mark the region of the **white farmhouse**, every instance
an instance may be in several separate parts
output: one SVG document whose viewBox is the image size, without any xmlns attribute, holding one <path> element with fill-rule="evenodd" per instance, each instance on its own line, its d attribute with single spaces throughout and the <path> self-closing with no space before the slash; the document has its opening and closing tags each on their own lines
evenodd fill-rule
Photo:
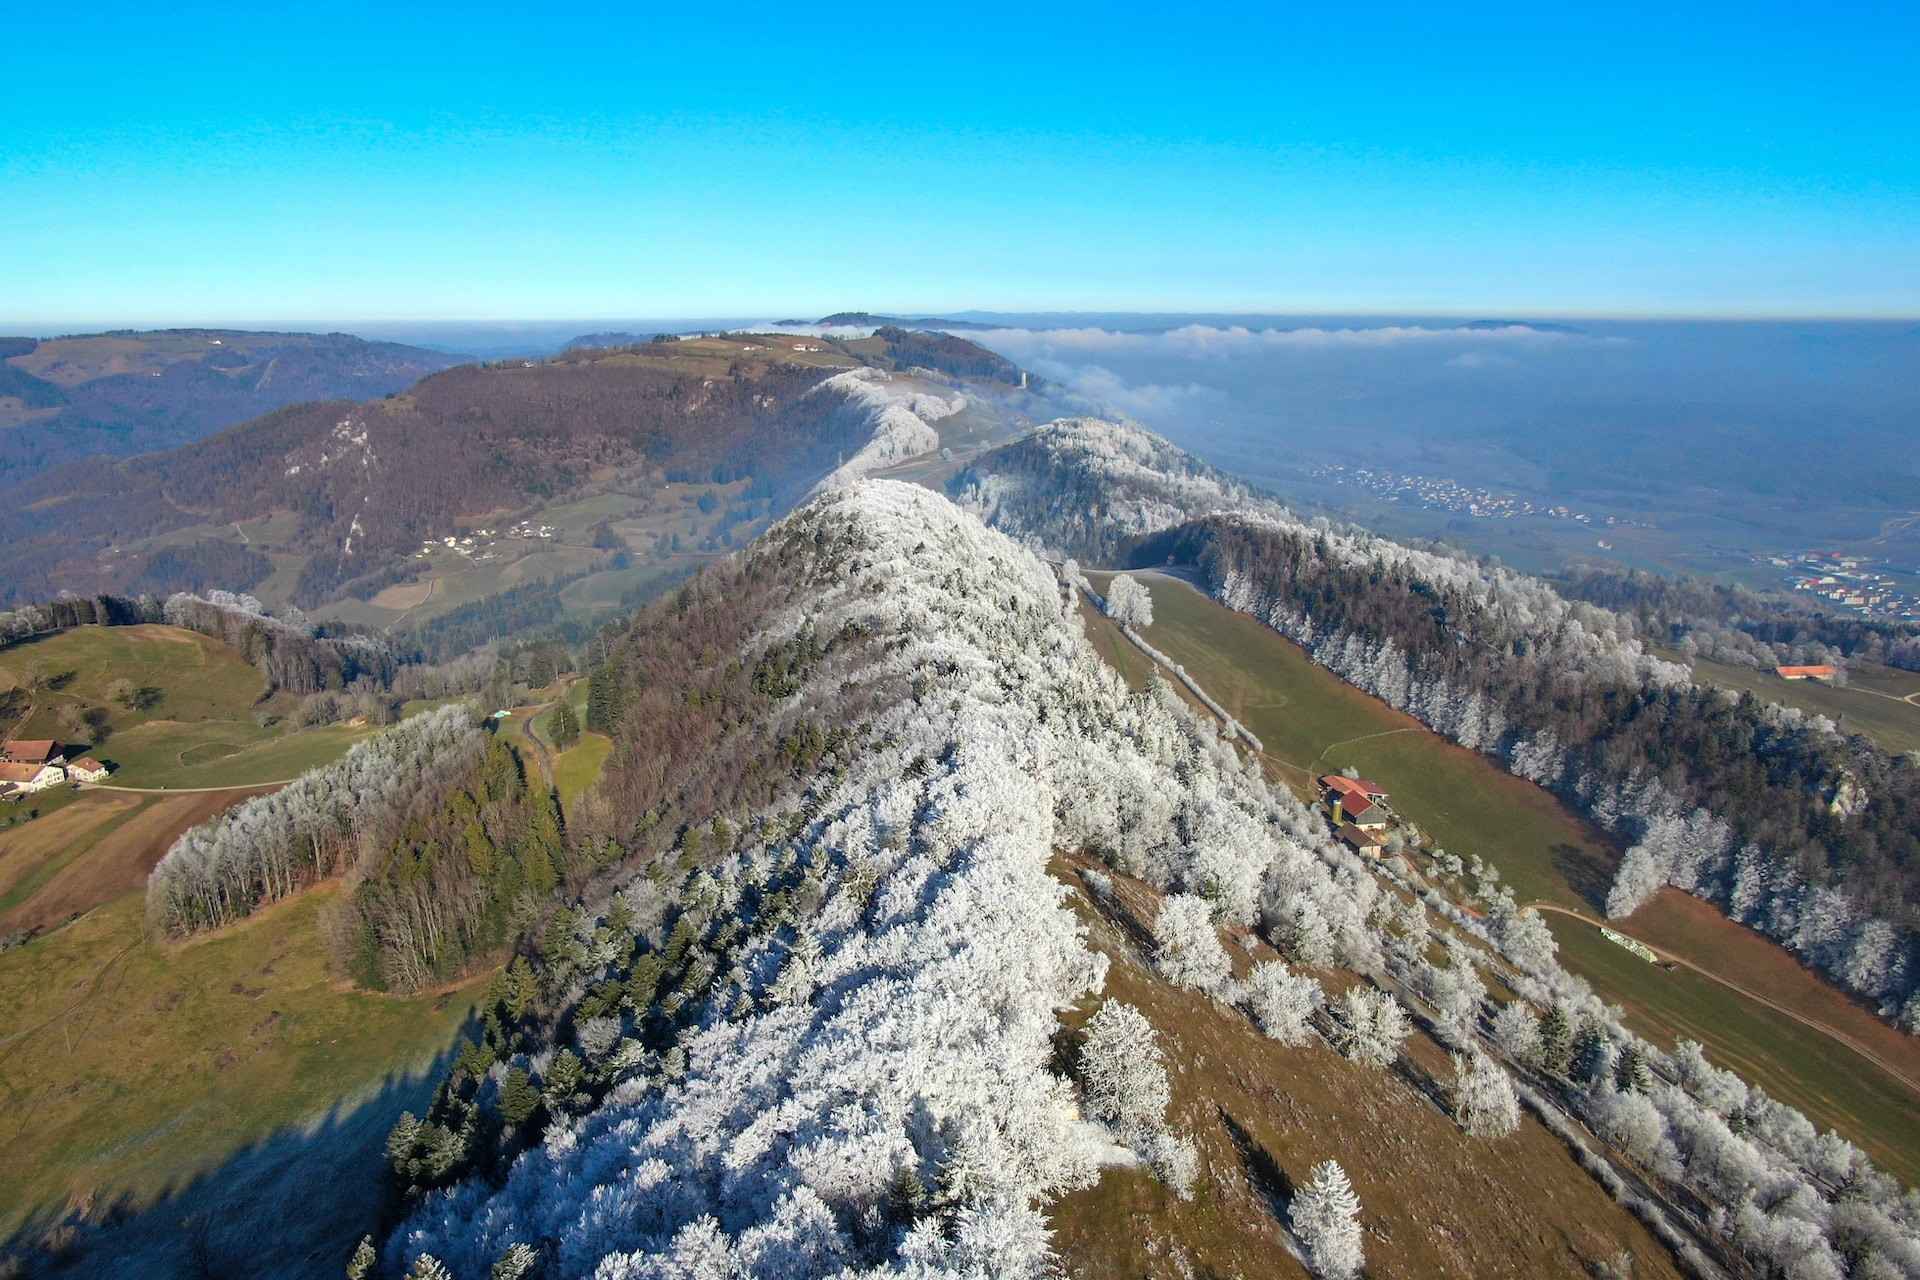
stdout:
<svg viewBox="0 0 1920 1280">
<path fill-rule="evenodd" d="M 20 792 L 36 792 L 64 782 L 66 773 L 60 765 L 48 763 L 14 762 L 0 762 L 0 784 L 11 784 Z"/>
</svg>

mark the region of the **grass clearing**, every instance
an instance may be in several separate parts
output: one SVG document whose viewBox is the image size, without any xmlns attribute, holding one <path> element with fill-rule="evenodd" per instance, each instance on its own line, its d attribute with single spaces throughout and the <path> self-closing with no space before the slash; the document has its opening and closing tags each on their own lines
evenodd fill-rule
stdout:
<svg viewBox="0 0 1920 1280">
<path fill-rule="evenodd" d="M 1475 853 L 1497 866 L 1522 900 L 1552 902 L 1595 915 L 1618 856 L 1602 836 L 1545 792 L 1479 755 L 1450 743 L 1312 662 L 1299 648 L 1255 620 L 1218 605 L 1185 583 L 1159 574 L 1141 574 L 1153 593 L 1155 621 L 1145 638 L 1184 666 L 1210 694 L 1258 735 L 1290 784 L 1304 791 L 1313 775 L 1351 764 L 1389 790 L 1394 808 L 1460 857 Z M 1662 971 L 1607 941 L 1592 926 L 1550 915 L 1564 964 L 1624 1009 L 1635 1030 L 1664 1045 L 1683 1035 L 1700 1041 L 1714 1060 L 1740 1071 L 1823 1126 L 1836 1128 L 1909 1183 L 1920 1182 L 1920 1104 L 1901 1082 L 1822 1034 L 1696 974 Z M 1778 946 L 1707 909 L 1677 929 L 1655 912 L 1659 944 L 1692 961 L 1849 1034 L 1868 1013 L 1806 971 Z M 1896 1034 L 1891 1041 L 1875 1040 L 1875 1051 L 1920 1078 L 1920 1045 Z M 1782 964 L 1802 975 L 1788 986 Z M 1640 933 L 1638 913 L 1623 930 Z M 1093 629 L 1113 627 L 1097 617 Z"/>
<path fill-rule="evenodd" d="M 1920 675 L 1867 665 L 1849 673 L 1849 684 L 1835 687 L 1816 680 L 1787 681 L 1771 672 L 1697 659 L 1691 663 L 1696 680 L 1737 692 L 1749 692 L 1762 700 L 1796 708 L 1834 720 L 1843 732 L 1863 734 L 1890 754 L 1920 750 L 1920 706 L 1902 700 L 1920 690 Z"/>
<path fill-rule="evenodd" d="M 127 627 L 82 626 L 25 640 L 0 650 L 0 689 L 28 688 L 34 710 L 26 723 L 9 728 L 9 735 L 86 742 L 91 734 L 76 735 L 76 716 L 90 707 L 106 710 L 109 734 L 116 735 L 158 718 L 186 723 L 207 720 L 247 721 L 265 691 L 265 678 L 232 650 L 210 638 L 173 627 L 146 624 Z M 160 690 L 158 702 L 146 710 L 131 710 L 113 699 L 110 688 L 120 680 Z M 35 680 L 57 677 L 71 671 L 72 676 L 57 688 L 30 689 Z"/>
<path fill-rule="evenodd" d="M 0 1179 L 0 1230 L 12 1231 L 33 1214 L 88 1201 L 100 1206 L 123 1196 L 136 1209 L 208 1172 L 247 1147 L 446 1049 L 467 1014 L 471 988 L 405 999 L 341 989 L 322 958 L 319 917 L 337 889 L 324 886 L 277 905 L 232 928 L 185 944 L 154 944 L 143 939 L 141 895 L 128 894 L 68 927 L 0 956 L 0 1085 L 6 1099 Z M 363 1215 L 376 1208 L 364 1191 L 356 1196 Z"/>
<path fill-rule="evenodd" d="M 110 781 L 114 785 L 176 789 L 249 785 L 286 781 L 307 770 L 336 760 L 358 741 L 378 731 L 379 726 L 337 724 L 278 734 L 245 721 L 190 724 L 151 722 L 114 739 L 101 754 L 117 768 Z"/>
</svg>

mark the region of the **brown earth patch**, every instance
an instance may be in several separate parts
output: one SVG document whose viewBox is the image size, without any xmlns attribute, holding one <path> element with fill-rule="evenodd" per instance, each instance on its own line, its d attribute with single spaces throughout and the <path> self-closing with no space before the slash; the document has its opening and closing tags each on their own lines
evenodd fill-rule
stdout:
<svg viewBox="0 0 1920 1280">
<path fill-rule="evenodd" d="M 138 796 L 95 793 L 81 798 L 59 811 L 0 833 L 0 895 L 6 894 L 25 876 L 48 859 L 61 854 L 119 815 L 139 806 L 142 800 Z"/>
<path fill-rule="evenodd" d="M 274 789 L 265 787 L 251 790 L 177 795 L 160 798 L 101 839 L 96 846 L 57 872 L 33 897 L 11 910 L 0 922 L 10 928 L 46 928 L 128 893 L 143 890 L 148 873 L 180 834 L 238 802 Z"/>
<path fill-rule="evenodd" d="M 1084 891 L 1071 900 L 1076 913 L 1091 926 L 1089 943 L 1111 959 L 1104 997 L 1131 1003 L 1152 1020 L 1166 1054 L 1173 1097 L 1168 1118 L 1197 1144 L 1200 1168 L 1194 1199 L 1182 1202 L 1143 1169 L 1108 1168 L 1096 1186 L 1056 1200 L 1049 1210 L 1054 1242 L 1069 1277 L 1305 1276 L 1287 1247 L 1286 1202 L 1320 1160 L 1335 1159 L 1346 1169 L 1361 1200 L 1368 1275 L 1386 1277 L 1587 1277 L 1596 1262 L 1630 1250 L 1637 1280 L 1678 1278 L 1671 1253 L 1576 1164 L 1565 1146 L 1529 1113 L 1516 1134 L 1492 1141 L 1467 1137 L 1426 1091 L 1450 1076 L 1441 1046 L 1416 1034 L 1396 1071 L 1376 1071 L 1349 1063 L 1323 1044 L 1289 1048 L 1260 1035 L 1244 1013 L 1161 981 L 1141 960 L 1138 932 L 1152 917 L 1158 894 L 1113 873 L 1119 912 L 1095 909 Z M 1237 970 L 1273 955 L 1263 944 L 1236 936 L 1227 947 Z M 1062 1017 L 1070 1038 L 1101 1003 L 1096 996 Z M 1080 857 L 1055 861 L 1054 874 L 1078 888 Z M 1318 973 L 1331 994 L 1354 980 L 1346 973 Z"/>
</svg>

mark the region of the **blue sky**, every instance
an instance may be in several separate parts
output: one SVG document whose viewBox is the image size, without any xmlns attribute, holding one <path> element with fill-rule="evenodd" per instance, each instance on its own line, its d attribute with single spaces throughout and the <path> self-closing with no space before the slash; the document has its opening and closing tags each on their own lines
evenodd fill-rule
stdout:
<svg viewBox="0 0 1920 1280">
<path fill-rule="evenodd" d="M 1545 14 L 1536 7 L 1366 6 L 1366 14 L 1260 7 L 912 5 L 876 9 L 749 5 L 267 9 L 103 4 L 12 13 L 0 51 L 0 320 L 53 325 L 800 314 L 847 307 L 1582 314 L 1920 314 L 1920 6 L 1672 6 Z"/>
</svg>

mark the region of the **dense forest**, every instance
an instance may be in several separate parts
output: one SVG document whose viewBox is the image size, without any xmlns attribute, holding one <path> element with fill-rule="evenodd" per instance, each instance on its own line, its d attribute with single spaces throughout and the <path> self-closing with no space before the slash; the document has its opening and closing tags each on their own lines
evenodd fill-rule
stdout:
<svg viewBox="0 0 1920 1280">
<path fill-rule="evenodd" d="M 1566 598 L 1583 600 L 1635 618 L 1646 635 L 1699 656 L 1746 666 L 1861 661 L 1920 671 L 1920 627 L 1835 613 L 1785 597 L 1767 595 L 1690 576 L 1672 577 L 1614 567 L 1581 566 L 1554 577 L 1553 585 Z"/>
<path fill-rule="evenodd" d="M 1561 610 L 1519 581 L 1433 571 L 1442 561 L 1335 547 L 1328 534 L 1256 521 L 1214 517 L 1147 539 L 1134 552 L 1139 562 L 1196 564 L 1214 593 L 1292 636 L 1340 674 L 1461 742 L 1507 760 L 1510 767 L 1562 794 L 1632 845 L 1607 909 L 1622 914 L 1669 881 L 1715 901 L 1917 1027 L 1919 974 L 1911 931 L 1920 921 L 1920 766 L 1794 712 L 1690 683 L 1589 627 L 1606 619 Z"/>
<path fill-rule="evenodd" d="M 127 456 L 178 447 L 277 408 L 303 401 L 381 396 L 403 390 L 421 378 L 458 362 L 458 357 L 389 342 L 371 342 L 345 334 L 304 334 L 206 330 L 174 330 L 70 336 L 49 340 L 6 339 L 0 349 L 0 397 L 19 397 L 27 409 L 53 411 L 32 419 L 33 431 L 0 430 L 0 492 L 50 468 L 89 456 Z M 169 581 L 161 589 L 193 588 L 193 584 Z"/>
<path fill-rule="evenodd" d="M 158 932 L 178 936 L 229 923 L 319 880 L 344 874 L 348 889 L 327 925 L 337 962 L 359 983 L 377 989 L 413 990 L 462 972 L 471 959 L 500 945 L 541 915 L 569 867 L 569 851 L 556 801 L 504 741 L 478 725 L 473 707 L 458 703 L 419 715 L 360 744 L 335 764 L 311 771 L 278 792 L 247 801 L 178 838 L 150 875 L 147 894 L 148 922 Z"/>
</svg>

